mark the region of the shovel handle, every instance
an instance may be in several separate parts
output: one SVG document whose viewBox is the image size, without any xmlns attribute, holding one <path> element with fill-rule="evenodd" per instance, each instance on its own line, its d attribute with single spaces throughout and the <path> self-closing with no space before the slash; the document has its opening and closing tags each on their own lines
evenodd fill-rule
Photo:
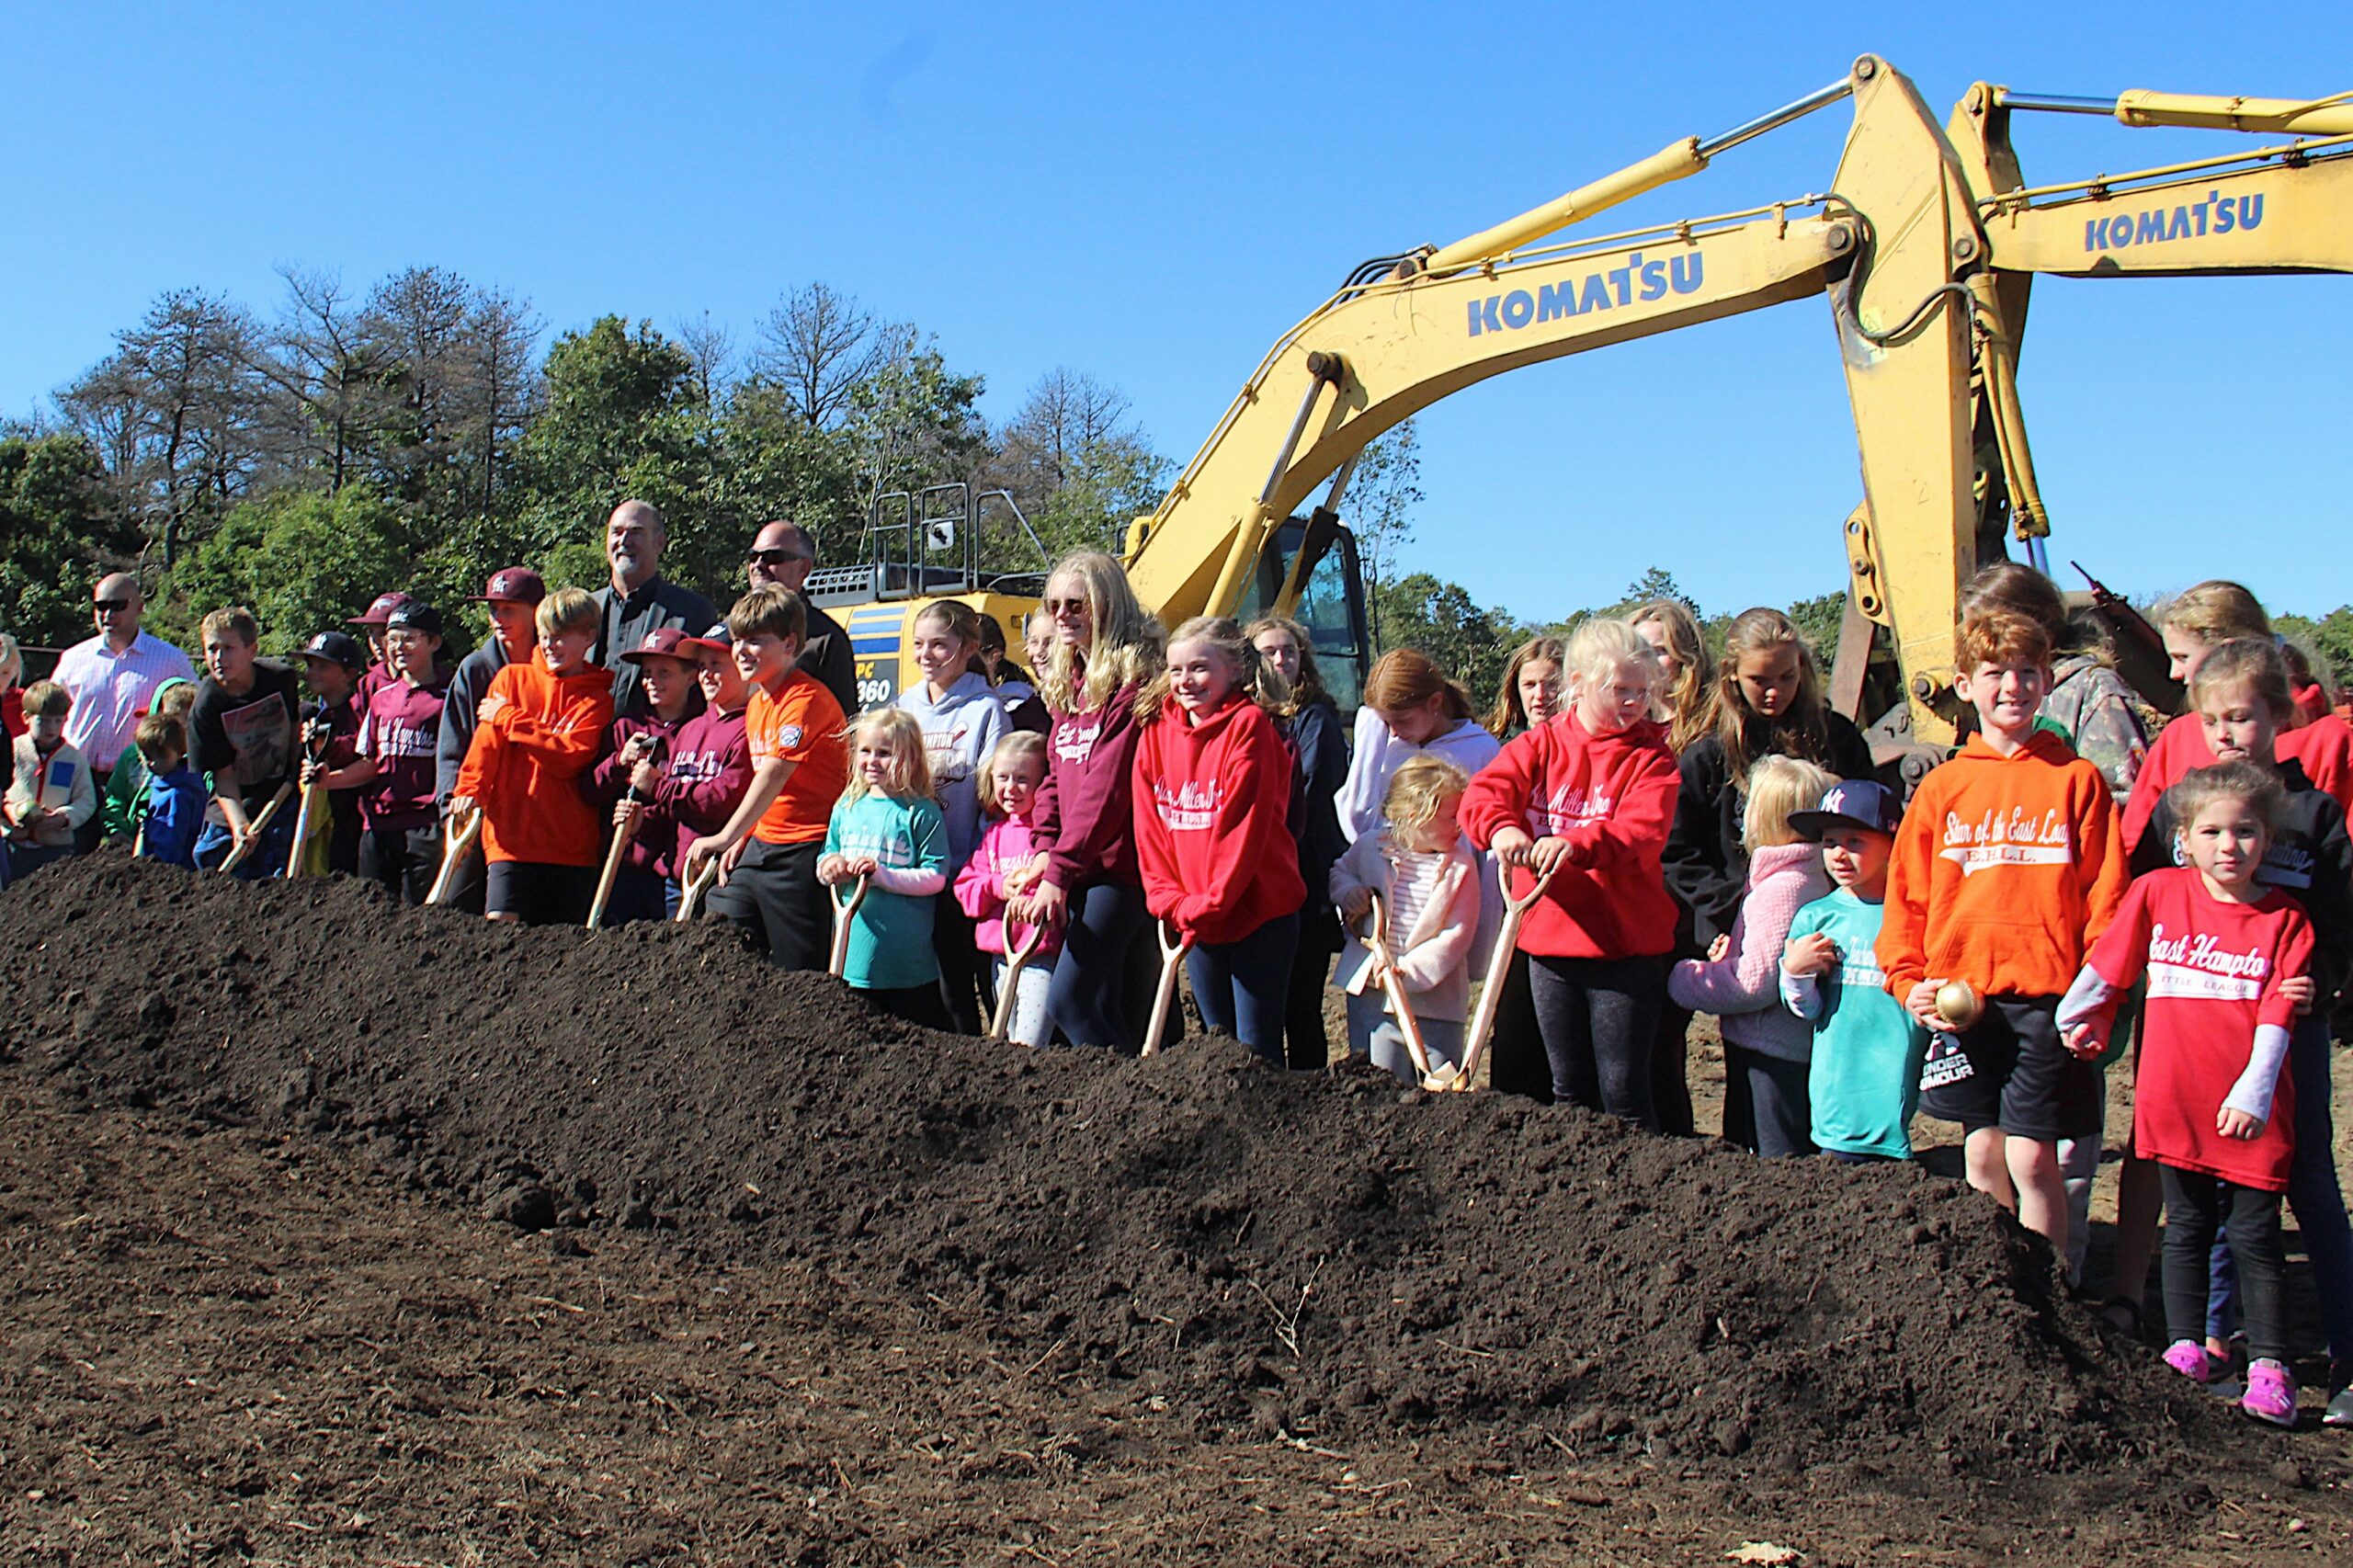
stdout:
<svg viewBox="0 0 2353 1568">
<path fill-rule="evenodd" d="M 1381 983 L 1397 1022 L 1417 1080 L 1427 1080 L 1432 1070 L 1425 1043 L 1401 979 L 1395 974 L 1394 957 L 1387 939 L 1387 908 L 1378 893 L 1371 894 L 1370 949 L 1381 972 Z"/>
<path fill-rule="evenodd" d="M 627 825 L 616 829 L 605 860 L 585 924 L 585 929 L 595 930 L 599 927 L 626 851 L 636 834 L 636 824 L 634 821 Z"/>
<path fill-rule="evenodd" d="M 1506 912 L 1481 993 L 1480 1001 L 1467 1036 L 1461 1062 L 1451 1086 L 1462 1090 L 1470 1089 L 1473 1074 L 1481 1061 L 1500 1006 L 1502 994 L 1524 916 L 1549 886 L 1561 863 L 1556 862 L 1552 869 L 1535 877 L 1526 894 L 1512 897 L 1506 880 Z"/>
<path fill-rule="evenodd" d="M 1191 935 L 1180 933 L 1172 943 L 1168 934 L 1172 927 L 1164 922 L 1155 924 L 1155 932 L 1164 959 L 1148 1030 L 1141 1045 L 1140 1055 L 1147 1058 L 1157 1053 L 1173 1002 L 1183 960 L 1193 946 Z"/>
<path fill-rule="evenodd" d="M 721 857 L 714 856 L 706 859 L 701 869 L 682 889 L 680 904 L 675 918 L 677 923 L 689 923 L 700 901 L 717 877 Z"/>
<path fill-rule="evenodd" d="M 258 847 L 261 837 L 295 789 L 294 781 L 289 778 L 249 824 L 248 833 L 225 857 L 219 869 L 224 874 L 233 871 Z"/>
<path fill-rule="evenodd" d="M 853 890 L 845 901 L 839 892 L 841 884 L 835 884 L 829 894 L 835 909 L 835 929 L 829 962 L 829 973 L 839 978 L 845 972 L 852 920 L 866 896 L 870 881 L 869 877 L 862 875 L 854 880 Z"/>
<path fill-rule="evenodd" d="M 305 850 L 314 818 L 317 805 L 324 791 L 320 786 L 302 790 L 285 874 L 290 880 L 301 875 L 305 858 Z"/>
<path fill-rule="evenodd" d="M 445 830 L 445 841 L 441 864 L 425 902 L 428 905 L 439 904 L 448 898 L 458 873 L 482 831 L 483 816 L 478 807 L 466 814 L 463 824 Z"/>
<path fill-rule="evenodd" d="M 1043 926 L 1031 926 L 1027 937 L 1017 946 L 1011 940 L 1011 920 L 1008 915 L 1001 919 L 1001 942 L 1006 954 L 1006 967 L 999 983 L 999 999 L 991 1022 L 987 1039 L 997 1040 L 1008 1039 L 1008 1026 L 1016 1002 L 1018 976 L 1039 949 L 1046 933 Z"/>
</svg>

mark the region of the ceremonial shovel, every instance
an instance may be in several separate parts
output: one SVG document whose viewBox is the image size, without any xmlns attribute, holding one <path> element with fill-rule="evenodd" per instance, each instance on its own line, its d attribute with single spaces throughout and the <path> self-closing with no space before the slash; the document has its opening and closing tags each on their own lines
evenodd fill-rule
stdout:
<svg viewBox="0 0 2353 1568">
<path fill-rule="evenodd" d="M 1163 965 L 1148 1031 L 1141 1046 L 1140 1056 L 1150 1057 L 1158 1051 L 1176 992 L 1178 974 L 1184 960 L 1194 943 L 1190 935 L 1182 935 L 1172 944 L 1166 933 L 1172 928 L 1165 923 L 1155 922 L 1155 933 L 1163 957 Z"/>
<path fill-rule="evenodd" d="M 258 847 L 262 835 L 295 789 L 294 781 L 289 778 L 257 815 L 251 820 L 247 835 L 233 848 L 218 869 L 224 874 L 232 872 Z"/>
<path fill-rule="evenodd" d="M 855 879 L 855 887 L 846 902 L 840 897 L 838 883 L 828 892 L 835 905 L 835 922 L 829 963 L 829 973 L 839 978 L 845 973 L 852 919 L 866 897 L 870 882 L 870 876 L 862 875 Z"/>
<path fill-rule="evenodd" d="M 594 930 L 599 927 L 627 848 L 637 834 L 638 819 L 632 818 L 627 825 L 616 828 L 610 847 L 605 860 L 585 924 L 586 929 Z"/>
<path fill-rule="evenodd" d="M 1506 907 L 1459 1069 L 1448 1064 L 1432 1073 L 1425 1086 L 1435 1089 L 1468 1090 L 1494 1026 L 1518 933 L 1526 913 L 1540 898 L 1563 863 L 1557 860 L 1552 869 L 1535 877 L 1528 892 L 1517 898 L 1505 892 Z"/>
<path fill-rule="evenodd" d="M 1010 940 L 1010 918 L 1008 915 L 1001 922 L 1001 940 L 1006 949 L 1006 968 L 1000 980 L 998 1003 L 986 1039 L 1002 1040 L 1008 1038 L 1008 1025 L 1013 1015 L 1019 974 L 1041 944 L 1045 932 L 1043 926 L 1032 926 L 1028 936 L 1017 949 Z"/>
<path fill-rule="evenodd" d="M 701 870 L 683 888 L 679 907 L 675 918 L 677 923 L 689 923 L 701 899 L 717 877 L 722 856 L 713 855 L 705 861 Z"/>
<path fill-rule="evenodd" d="M 477 808 L 466 813 L 463 826 L 445 831 L 445 842 L 441 864 L 425 903 L 430 905 L 442 903 L 449 894 L 458 872 L 480 835 L 483 820 L 482 812 Z"/>
<path fill-rule="evenodd" d="M 1443 1089 L 1449 1086 L 1448 1082 L 1435 1080 L 1424 1041 L 1403 983 L 1395 971 L 1395 960 L 1387 941 L 1387 915 L 1383 902 L 1377 892 L 1371 895 L 1369 945 L 1375 963 L 1381 971 L 1382 985 L 1397 1021 L 1415 1074 L 1426 1088 Z"/>
</svg>

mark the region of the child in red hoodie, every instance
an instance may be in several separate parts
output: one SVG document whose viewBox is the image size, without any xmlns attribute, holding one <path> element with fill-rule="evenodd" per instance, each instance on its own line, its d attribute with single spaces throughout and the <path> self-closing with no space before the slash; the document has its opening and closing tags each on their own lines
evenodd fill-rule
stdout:
<svg viewBox="0 0 2353 1568">
<path fill-rule="evenodd" d="M 1661 861 L 1681 780 L 1664 727 L 1647 716 L 1656 660 L 1637 631 L 1617 620 L 1595 619 L 1579 629 L 1568 648 L 1568 709 L 1519 736 L 1471 781 L 1460 817 L 1473 844 L 1503 861 L 1515 897 L 1540 875 L 1552 879 L 1519 929 L 1518 949 L 1530 956 L 1530 990 L 1557 1103 L 1573 1101 L 1656 1131 L 1649 1061 L 1665 997 L 1665 959 L 1676 940 L 1677 911 L 1664 886 Z"/>
<path fill-rule="evenodd" d="M 2062 1045 L 2054 1014 L 2090 947 L 2114 916 L 2129 879 L 2113 797 L 2100 771 L 2035 722 L 2051 683 L 2051 635 L 2037 620 L 1993 608 L 1963 619 L 1955 648 L 1961 694 L 1973 706 L 1981 727 L 1960 753 L 1925 777 L 1897 834 L 1877 951 L 1888 992 L 1933 1032 L 1922 1079 L 1921 1111 L 1963 1126 L 1968 1178 L 2066 1255 L 2068 1213 L 2057 1150 L 2060 1141 L 2098 1134 L 2103 1095 L 2098 1071 Z M 1939 1009 L 1939 989 L 1957 979 L 1983 1001 L 1975 1018 L 1948 1018 Z"/>
<path fill-rule="evenodd" d="M 1284 1027 L 1290 972 L 1305 892 L 1287 825 L 1292 767 L 1290 752 L 1265 705 L 1286 699 L 1288 690 L 1231 618 L 1196 617 L 1181 625 L 1168 644 L 1165 676 L 1139 703 L 1148 722 L 1139 738 L 1133 767 L 1134 839 L 1148 911 L 1192 943 L 1187 969 L 1205 1026 L 1235 1037 L 1269 1065 L 1285 1066 Z"/>
<path fill-rule="evenodd" d="M 476 727 L 450 802 L 453 822 L 480 808 L 487 873 L 485 910 L 491 919 L 533 924 L 578 924 L 585 919 L 593 892 L 602 838 L 599 814 L 580 791 L 577 779 L 593 763 L 613 715 L 610 673 L 588 662 L 588 653 L 601 628 L 602 613 L 587 592 L 567 587 L 550 594 L 536 608 L 540 660 L 511 663 L 497 672 L 476 715 Z"/>
</svg>

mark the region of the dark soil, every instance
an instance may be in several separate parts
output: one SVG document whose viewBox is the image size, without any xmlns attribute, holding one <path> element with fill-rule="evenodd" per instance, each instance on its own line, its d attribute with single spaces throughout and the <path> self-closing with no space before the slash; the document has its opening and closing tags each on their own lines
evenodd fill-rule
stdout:
<svg viewBox="0 0 2353 1568">
<path fill-rule="evenodd" d="M 52 869 L 0 896 L 0 1091 L 10 1131 L 0 1190 L 11 1241 L 7 1407 L 36 1414 L 1 1450 L 0 1539 L 14 1555 L 99 1559 L 69 1521 L 100 1515 L 131 1555 L 347 1561 L 959 1561 L 1145 1559 L 1495 1560 L 1574 1542 L 1619 1561 L 1710 1556 L 1775 1529 L 1818 1562 L 2026 1551 L 2038 1561 L 2225 1550 L 2346 1551 L 2341 1441 L 2258 1430 L 2063 1299 L 2044 1249 L 1984 1201 L 1918 1168 L 1775 1164 L 1487 1094 L 1426 1097 L 1369 1071 L 1267 1074 L 1229 1042 L 1196 1040 L 1150 1062 L 997 1048 L 892 1023 L 826 979 L 779 975 L 712 928 L 518 932 L 440 911 L 399 911 L 349 881 L 244 886 L 105 856 Z"/>
</svg>

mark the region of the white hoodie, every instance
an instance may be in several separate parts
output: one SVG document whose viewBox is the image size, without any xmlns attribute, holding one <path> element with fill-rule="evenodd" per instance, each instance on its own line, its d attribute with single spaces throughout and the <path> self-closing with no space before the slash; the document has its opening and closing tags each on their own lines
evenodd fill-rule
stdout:
<svg viewBox="0 0 2353 1568">
<path fill-rule="evenodd" d="M 952 683 L 937 704 L 929 699 L 927 683 L 918 683 L 900 694 L 894 705 L 913 714 L 923 730 L 935 793 L 946 822 L 949 853 L 947 871 L 951 882 L 973 852 L 982 835 L 978 785 L 989 756 L 1008 727 L 999 693 L 980 675 L 969 671 Z"/>
</svg>

